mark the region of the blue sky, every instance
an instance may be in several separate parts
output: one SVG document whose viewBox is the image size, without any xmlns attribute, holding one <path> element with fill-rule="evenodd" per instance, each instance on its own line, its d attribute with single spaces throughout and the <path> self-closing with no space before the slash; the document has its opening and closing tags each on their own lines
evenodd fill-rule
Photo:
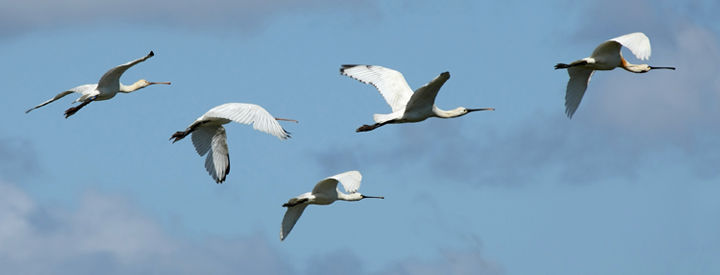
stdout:
<svg viewBox="0 0 720 275">
<path fill-rule="evenodd" d="M 238 274 L 720 274 L 720 200 L 716 199 L 720 189 L 720 28 L 716 19 L 720 6 L 716 1 L 542 1 L 327 1 L 214 1 L 212 6 L 202 1 L 66 1 L 62 3 L 35 1 L 0 1 L 0 71 L 5 87 L 0 96 L 0 113 L 5 119 L 0 135 L 0 266 L 9 273 L 38 274 Z M 430 119 L 421 123 L 385 126 L 367 134 L 353 131 L 389 108 L 374 88 L 339 74 L 340 64 L 375 64 L 398 69 L 415 89 L 446 70 L 452 74 L 435 101 L 439 107 L 496 107 L 496 112 L 475 113 L 452 120 Z M 229 101 L 261 104 L 274 115 L 301 121 L 283 124 L 294 138 L 284 141 L 233 123 L 226 127 L 232 169 L 224 185 L 214 184 L 188 139 L 172 145 L 167 139 L 212 107 Z M 653 46 L 650 65 L 677 66 L 678 70 L 633 74 L 620 70 L 596 73 L 573 120 L 563 116 L 566 72 L 553 70 L 553 64 L 586 57 L 599 42 L 636 30 L 648 34 Z M 109 68 L 144 55 L 151 49 L 157 55 L 125 73 L 121 81 L 172 81 L 172 86 L 155 86 L 88 106 L 67 120 L 61 115 L 73 99 L 68 97 L 25 115 L 24 111 L 66 89 L 96 81 Z M 348 170 L 360 170 L 364 175 L 361 192 L 387 199 L 309 207 L 286 240 L 280 243 L 278 233 L 286 199 L 310 190 L 319 179 Z"/>
</svg>

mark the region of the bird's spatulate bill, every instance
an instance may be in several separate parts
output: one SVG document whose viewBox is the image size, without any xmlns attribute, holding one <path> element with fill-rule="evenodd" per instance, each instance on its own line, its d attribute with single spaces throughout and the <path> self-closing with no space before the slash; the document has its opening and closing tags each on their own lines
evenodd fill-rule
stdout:
<svg viewBox="0 0 720 275">
<path fill-rule="evenodd" d="M 665 69 L 676 70 L 676 68 L 674 67 L 669 67 L 659 66 L 661 67 L 655 66 L 650 66 L 650 69 Z"/>
<path fill-rule="evenodd" d="M 468 112 L 481 111 L 493 111 L 496 109 L 494 108 L 478 108 L 474 109 L 468 109 L 467 108 Z"/>
</svg>

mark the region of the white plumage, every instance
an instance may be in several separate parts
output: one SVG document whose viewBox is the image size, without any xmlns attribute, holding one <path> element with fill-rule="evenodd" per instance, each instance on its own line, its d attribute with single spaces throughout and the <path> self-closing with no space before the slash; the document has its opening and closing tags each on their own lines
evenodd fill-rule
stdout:
<svg viewBox="0 0 720 275">
<path fill-rule="evenodd" d="M 413 92 L 400 72 L 380 66 L 374 65 L 342 65 L 340 73 L 367 84 L 370 84 L 377 88 L 378 90 L 392 109 L 392 113 L 388 114 L 375 114 L 373 117 L 376 123 L 373 125 L 364 125 L 358 128 L 356 132 L 369 131 L 389 123 L 405 123 L 422 121 L 430 117 L 449 118 L 461 116 L 474 111 L 494 110 L 494 108 L 489 108 L 469 109 L 462 107 L 447 111 L 439 108 L 434 104 L 437 94 L 444 83 L 451 77 L 448 71 L 441 74 L 432 81 Z"/>
<path fill-rule="evenodd" d="M 287 208 L 281 226 L 280 239 L 284 240 L 290 232 L 296 223 L 306 207 L 310 204 L 327 205 L 332 203 L 337 200 L 356 201 L 366 198 L 375 198 L 384 199 L 384 197 L 369 196 L 363 195 L 357 192 L 361 184 L 362 176 L 359 171 L 350 171 L 332 176 L 322 180 L 316 184 L 312 191 L 300 195 L 291 199 L 282 206 Z M 346 193 L 341 192 L 337 186 L 340 182 Z"/>
<path fill-rule="evenodd" d="M 297 121 L 289 119 L 275 118 L 272 115 L 259 105 L 243 103 L 227 103 L 214 107 L 197 119 L 184 131 L 179 131 L 172 135 L 173 143 L 180 140 L 189 134 L 192 134 L 192 141 L 197 153 L 201 156 L 208 154 L 205 163 L 206 169 L 212 178 L 218 183 L 222 183 L 225 179 L 230 169 L 226 132 L 222 125 L 235 121 L 234 122 L 245 124 L 252 124 L 254 129 L 277 137 L 282 140 L 290 138 L 290 134 L 278 124 L 277 120 Z"/>
<path fill-rule="evenodd" d="M 112 99 L 118 92 L 129 93 L 154 84 L 163 84 L 170 85 L 170 82 L 152 82 L 142 79 L 129 86 L 120 83 L 120 78 L 124 72 L 133 66 L 146 60 L 155 54 L 151 51 L 149 54 L 143 57 L 117 66 L 109 70 L 102 76 L 97 84 L 87 84 L 75 87 L 66 91 L 61 92 L 52 98 L 26 111 L 28 113 L 33 110 L 44 106 L 72 93 L 77 93 L 81 95 L 72 103 L 83 102 L 79 105 L 71 108 L 65 111 L 66 118 L 72 115 L 80 109 L 91 102 Z"/>
<path fill-rule="evenodd" d="M 628 71 L 636 73 L 644 73 L 654 69 L 676 69 L 673 67 L 660 67 L 650 66 L 646 64 L 632 64 L 626 61 L 623 57 L 621 51 L 622 46 L 627 47 L 639 60 L 647 60 L 651 54 L 651 49 L 650 42 L 647 36 L 641 32 L 637 32 L 613 38 L 598 45 L 593 52 L 590 57 L 575 61 L 569 64 L 560 63 L 555 66 L 555 69 L 567 69 L 570 79 L 567 85 L 565 100 L 566 114 L 571 119 L 580 104 L 586 90 L 591 77 L 595 70 L 611 70 L 615 68 L 620 67 Z"/>
</svg>

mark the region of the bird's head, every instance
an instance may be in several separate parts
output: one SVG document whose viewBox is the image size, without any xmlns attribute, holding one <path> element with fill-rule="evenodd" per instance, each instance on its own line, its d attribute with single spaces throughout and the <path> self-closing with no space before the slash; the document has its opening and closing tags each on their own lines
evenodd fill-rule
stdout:
<svg viewBox="0 0 720 275">
<path fill-rule="evenodd" d="M 170 82 L 151 82 L 144 79 L 141 79 L 132 85 L 137 89 L 133 89 L 136 90 L 141 89 L 151 85 L 160 84 L 169 85 L 172 83 Z"/>
<path fill-rule="evenodd" d="M 630 66 L 630 70 L 637 73 L 645 73 L 651 70 L 651 68 L 649 65 L 645 64 L 636 64 L 638 65 L 634 65 Z"/>
<path fill-rule="evenodd" d="M 647 64 L 626 64 L 624 68 L 629 71 L 637 73 L 645 73 L 651 70 L 656 69 L 666 69 L 675 70 L 675 68 L 673 67 L 665 67 L 651 66 Z"/>
</svg>

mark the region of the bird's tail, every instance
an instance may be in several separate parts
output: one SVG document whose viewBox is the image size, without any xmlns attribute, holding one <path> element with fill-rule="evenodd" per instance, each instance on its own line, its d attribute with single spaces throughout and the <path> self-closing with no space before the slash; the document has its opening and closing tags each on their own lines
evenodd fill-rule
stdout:
<svg viewBox="0 0 720 275">
<path fill-rule="evenodd" d="M 373 116 L 373 120 L 377 123 L 381 123 L 392 120 L 398 118 L 396 114 L 397 113 L 392 113 L 388 114 L 374 114 Z"/>
</svg>

